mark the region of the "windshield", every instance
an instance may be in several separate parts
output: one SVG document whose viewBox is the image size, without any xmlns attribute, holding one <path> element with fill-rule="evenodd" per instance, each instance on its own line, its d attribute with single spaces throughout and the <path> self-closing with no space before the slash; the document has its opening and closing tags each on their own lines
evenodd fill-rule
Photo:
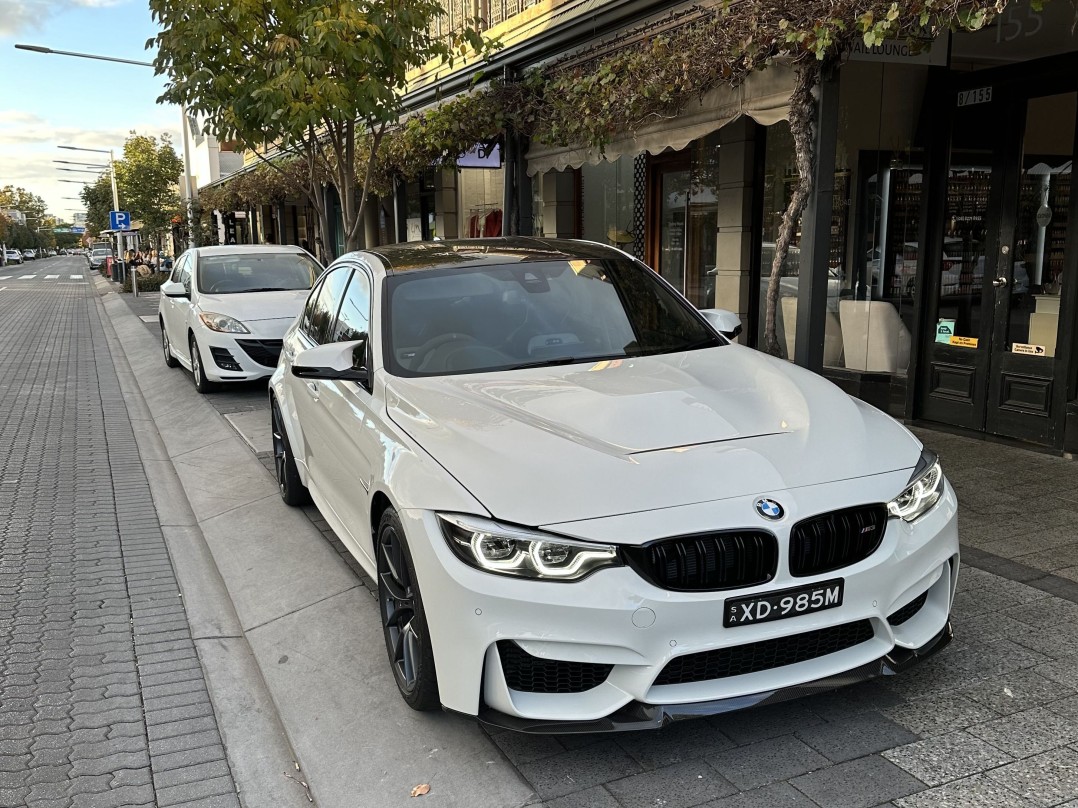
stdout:
<svg viewBox="0 0 1078 808">
<path fill-rule="evenodd" d="M 296 253 L 256 253 L 252 254 L 202 255 L 198 261 L 198 288 L 200 292 L 210 294 L 229 294 L 270 291 L 309 290 L 321 272 L 321 268 L 316 262 L 304 255 Z"/>
<path fill-rule="evenodd" d="M 670 291 L 649 268 L 631 261 L 618 259 L 542 262 L 406 273 L 387 277 L 387 322 L 385 326 L 385 363 L 392 373 L 403 376 L 431 376 L 588 362 L 633 356 L 676 352 L 725 344 L 683 298 Z"/>
</svg>

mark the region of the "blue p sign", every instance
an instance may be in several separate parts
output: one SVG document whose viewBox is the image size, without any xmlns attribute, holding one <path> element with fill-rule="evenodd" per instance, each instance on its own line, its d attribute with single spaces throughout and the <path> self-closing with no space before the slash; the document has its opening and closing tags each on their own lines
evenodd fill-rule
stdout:
<svg viewBox="0 0 1078 808">
<path fill-rule="evenodd" d="M 110 230 L 126 230 L 130 229 L 131 223 L 131 216 L 129 212 L 125 211 L 110 211 Z"/>
</svg>

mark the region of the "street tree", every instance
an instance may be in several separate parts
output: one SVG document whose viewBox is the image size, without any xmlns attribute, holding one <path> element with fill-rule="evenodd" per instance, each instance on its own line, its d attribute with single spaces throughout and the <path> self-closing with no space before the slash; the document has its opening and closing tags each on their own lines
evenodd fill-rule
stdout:
<svg viewBox="0 0 1078 808">
<path fill-rule="evenodd" d="M 142 222 L 142 238 L 159 243 L 160 236 L 170 230 L 172 218 L 182 212 L 177 183 L 183 171 L 183 164 L 172 145 L 169 135 L 164 134 L 159 138 L 131 133 L 124 143 L 123 159 L 116 161 L 116 178 L 122 209 L 131 212 L 133 220 Z M 111 207 L 111 187 L 109 201 Z"/>
<path fill-rule="evenodd" d="M 332 258 L 333 249 L 322 178 L 335 188 L 341 201 L 345 250 L 357 249 L 362 231 L 363 213 L 380 144 L 387 129 L 399 121 L 408 72 L 432 62 L 449 62 L 470 53 L 486 53 L 492 46 L 471 27 L 445 38 L 434 33 L 434 24 L 444 12 L 440 0 L 272 0 L 230 4 L 223 8 L 219 0 L 150 0 L 150 9 L 162 32 L 146 46 L 157 48 L 156 70 L 168 78 L 162 101 L 184 105 L 205 117 L 219 139 L 236 141 L 259 154 L 267 145 L 302 158 L 306 172 L 282 171 L 317 214 L 323 248 Z M 276 162 L 263 158 L 273 171 Z"/>
<path fill-rule="evenodd" d="M 81 199 L 86 207 L 86 228 L 88 233 L 93 236 L 109 227 L 109 213 L 112 208 L 113 201 L 110 178 L 106 175 L 102 175 L 92 184 L 84 186 L 80 194 Z"/>
</svg>

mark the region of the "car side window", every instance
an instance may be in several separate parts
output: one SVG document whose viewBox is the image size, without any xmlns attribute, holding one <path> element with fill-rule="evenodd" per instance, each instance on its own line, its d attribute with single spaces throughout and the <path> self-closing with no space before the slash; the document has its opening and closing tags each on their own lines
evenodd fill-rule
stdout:
<svg viewBox="0 0 1078 808">
<path fill-rule="evenodd" d="M 173 282 L 180 282 L 181 274 L 184 266 L 186 265 L 188 257 L 187 255 L 182 255 L 175 263 L 170 279 Z"/>
<path fill-rule="evenodd" d="M 347 342 L 367 337 L 369 330 L 371 298 L 370 280 L 366 273 L 357 269 L 353 273 L 344 296 L 332 333 L 332 342 Z"/>
<path fill-rule="evenodd" d="M 192 257 L 188 257 L 184 262 L 181 272 L 179 282 L 183 284 L 188 295 L 190 295 L 192 290 L 192 273 L 195 261 Z"/>
<path fill-rule="evenodd" d="M 310 298 L 304 313 L 302 330 L 315 344 L 322 344 L 328 341 L 329 330 L 337 311 L 350 271 L 349 267 L 340 267 L 330 271 L 325 275 L 317 292 Z"/>
</svg>

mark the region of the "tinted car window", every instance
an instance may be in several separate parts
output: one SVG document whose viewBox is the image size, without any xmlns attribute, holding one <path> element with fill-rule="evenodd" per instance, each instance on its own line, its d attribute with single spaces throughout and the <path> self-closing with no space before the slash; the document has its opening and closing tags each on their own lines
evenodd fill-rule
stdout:
<svg viewBox="0 0 1078 808">
<path fill-rule="evenodd" d="M 246 254 L 201 255 L 198 267 L 198 287 L 200 292 L 212 294 L 227 294 L 311 289 L 320 272 L 320 268 L 315 261 L 302 254 L 286 252 L 278 253 L 260 253 Z"/>
<path fill-rule="evenodd" d="M 724 345 L 690 304 L 663 284 L 653 271 L 633 260 L 605 259 L 515 263 L 507 265 L 441 269 L 393 275 L 386 279 L 388 297 L 384 344 L 386 365 L 395 375 L 424 376 L 582 362 L 689 350 Z"/>
<path fill-rule="evenodd" d="M 339 311 L 332 338 L 333 342 L 346 342 L 363 338 L 368 335 L 370 312 L 370 281 L 364 272 L 358 270 L 353 273 Z"/>
<path fill-rule="evenodd" d="M 326 342 L 327 334 L 340 303 L 342 294 L 350 272 L 350 268 L 342 267 L 330 271 L 323 280 L 319 289 L 309 301 L 305 310 L 302 330 L 313 341 L 318 344 Z"/>
</svg>

